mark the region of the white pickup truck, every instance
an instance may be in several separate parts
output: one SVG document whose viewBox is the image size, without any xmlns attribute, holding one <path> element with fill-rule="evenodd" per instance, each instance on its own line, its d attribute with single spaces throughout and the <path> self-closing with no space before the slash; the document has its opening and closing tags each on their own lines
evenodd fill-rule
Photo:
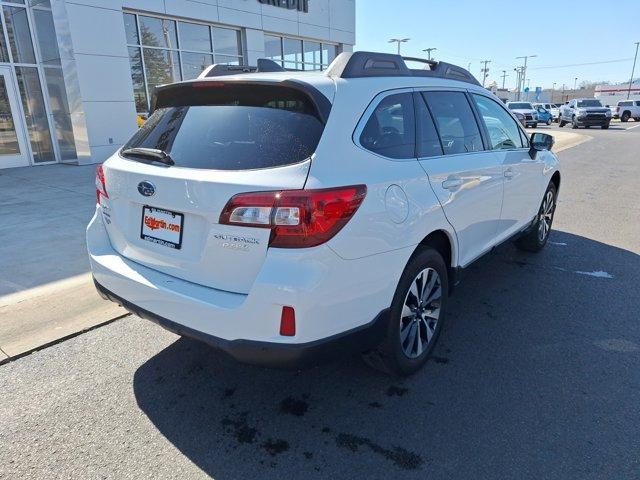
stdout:
<svg viewBox="0 0 640 480">
<path fill-rule="evenodd" d="M 636 122 L 640 121 L 640 101 L 627 100 L 618 102 L 617 108 L 613 112 L 615 118 L 619 118 L 623 122 L 628 122 L 632 117 Z"/>
</svg>

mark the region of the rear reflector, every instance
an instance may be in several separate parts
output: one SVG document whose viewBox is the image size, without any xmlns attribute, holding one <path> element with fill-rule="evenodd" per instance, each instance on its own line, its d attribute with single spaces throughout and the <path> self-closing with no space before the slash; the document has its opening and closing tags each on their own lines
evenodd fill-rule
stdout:
<svg viewBox="0 0 640 480">
<path fill-rule="evenodd" d="M 285 306 L 282 309 L 280 328 L 280 336 L 295 336 L 296 332 L 295 313 L 294 308 Z"/>
<path fill-rule="evenodd" d="M 102 165 L 99 165 L 96 170 L 96 177 L 95 181 L 96 191 L 96 200 L 99 205 L 102 197 L 109 198 L 106 189 L 106 185 L 104 173 Z"/>
<path fill-rule="evenodd" d="M 351 186 L 318 190 L 297 190 L 250 193 L 237 195 L 230 199 L 221 214 L 219 222 L 221 224 L 271 229 L 269 246 L 283 248 L 304 248 L 316 246 L 329 241 L 344 227 L 357 211 L 366 196 L 366 185 Z"/>
</svg>

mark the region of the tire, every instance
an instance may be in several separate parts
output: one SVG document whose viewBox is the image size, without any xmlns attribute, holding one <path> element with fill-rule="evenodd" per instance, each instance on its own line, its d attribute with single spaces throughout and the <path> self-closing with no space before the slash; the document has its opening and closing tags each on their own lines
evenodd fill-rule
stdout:
<svg viewBox="0 0 640 480">
<path fill-rule="evenodd" d="M 634 121 L 636 122 L 640 122 L 640 117 L 634 117 Z"/>
<path fill-rule="evenodd" d="M 551 126 L 552 122 L 552 119 L 548 119 L 546 122 L 547 127 L 548 126 Z"/>
<path fill-rule="evenodd" d="M 631 116 L 629 112 L 624 112 L 620 117 L 621 122 L 625 122 L 624 123 L 628 122 L 631 117 Z"/>
<path fill-rule="evenodd" d="M 538 127 L 538 123 L 534 123 L 532 126 L 533 129 L 534 127 L 534 129 Z"/>
<path fill-rule="evenodd" d="M 552 181 L 546 190 L 535 222 L 524 235 L 515 242 L 516 247 L 522 250 L 535 253 L 541 251 L 547 243 L 551 230 L 556 207 L 557 190 L 555 185 Z"/>
<path fill-rule="evenodd" d="M 431 248 L 426 248 L 413 255 L 406 267 L 398 284 L 390 309 L 389 321 L 384 339 L 376 349 L 363 355 L 364 359 L 369 365 L 386 373 L 399 376 L 408 376 L 420 370 L 426 362 L 437 341 L 446 317 L 448 298 L 448 274 L 447 267 L 440 253 Z M 421 276 L 427 276 L 427 288 L 433 280 L 433 289 L 429 291 L 425 302 L 418 303 L 412 291 L 420 291 Z"/>
<path fill-rule="evenodd" d="M 566 124 L 566 122 L 560 119 L 558 120 L 559 126 L 558 124 L 559 128 L 563 128 Z"/>
<path fill-rule="evenodd" d="M 574 129 L 578 129 L 579 127 L 579 126 L 574 116 L 572 119 L 572 128 Z"/>
<path fill-rule="evenodd" d="M 601 127 L 601 129 L 609 129 L 609 125 L 610 127 L 609 123 L 605 123 L 607 124 L 603 124 Z"/>
</svg>

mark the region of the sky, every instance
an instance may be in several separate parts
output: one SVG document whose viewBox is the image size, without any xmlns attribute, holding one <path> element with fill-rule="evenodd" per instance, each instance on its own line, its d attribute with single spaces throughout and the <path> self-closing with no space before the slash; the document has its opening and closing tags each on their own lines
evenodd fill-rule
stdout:
<svg viewBox="0 0 640 480">
<path fill-rule="evenodd" d="M 514 57 L 529 55 L 538 55 L 529 59 L 527 75 L 532 90 L 536 87 L 551 88 L 554 81 L 558 90 L 564 84 L 571 89 L 577 76 L 577 83 L 607 81 L 614 83 L 629 81 L 635 53 L 635 42 L 640 41 L 640 0 L 536 0 L 528 2 L 518 2 L 502 0 L 356 0 L 356 50 L 364 50 L 397 53 L 397 45 L 387 43 L 390 38 L 411 38 L 409 42 L 402 45 L 402 55 L 427 58 L 422 49 L 435 47 L 432 58 L 470 68 L 471 72 L 481 81 L 481 60 L 490 60 L 487 84 L 496 81 L 501 87 L 503 70 L 507 71 L 506 88 L 514 88 L 516 79 L 515 67 L 523 64 Z M 633 77 L 640 77 L 640 57 Z"/>
</svg>

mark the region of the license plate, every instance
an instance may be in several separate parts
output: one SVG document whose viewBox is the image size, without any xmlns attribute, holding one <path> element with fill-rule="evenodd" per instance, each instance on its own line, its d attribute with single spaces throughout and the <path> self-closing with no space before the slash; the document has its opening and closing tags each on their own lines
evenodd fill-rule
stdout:
<svg viewBox="0 0 640 480">
<path fill-rule="evenodd" d="M 142 216 L 141 235 L 141 239 L 175 249 L 181 249 L 184 218 L 184 214 L 147 206 L 143 206 Z"/>
</svg>

